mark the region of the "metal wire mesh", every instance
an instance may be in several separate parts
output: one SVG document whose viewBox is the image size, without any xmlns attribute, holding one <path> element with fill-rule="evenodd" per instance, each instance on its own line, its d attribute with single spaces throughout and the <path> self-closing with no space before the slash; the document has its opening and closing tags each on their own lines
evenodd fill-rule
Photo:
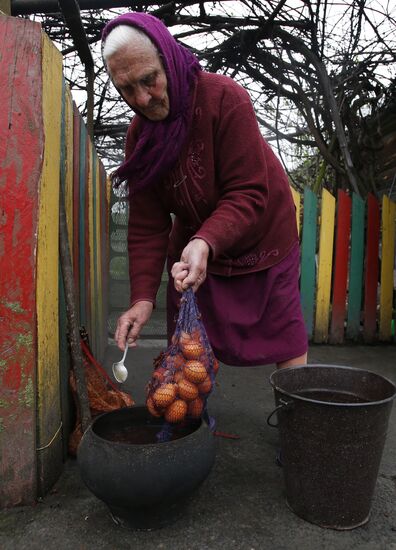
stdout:
<svg viewBox="0 0 396 550">
<path fill-rule="evenodd" d="M 108 328 L 108 335 L 113 338 L 116 327 L 118 317 L 129 307 L 129 269 L 127 243 L 127 228 L 129 211 L 127 198 L 127 191 L 123 188 L 119 188 L 111 192 L 110 240 L 109 289 L 109 315 L 107 324 Z M 157 300 L 156 307 L 149 322 L 142 331 L 141 338 L 155 338 L 162 339 L 166 338 L 166 289 L 168 277 L 166 272 L 162 277 L 162 281 L 157 296 Z"/>
</svg>

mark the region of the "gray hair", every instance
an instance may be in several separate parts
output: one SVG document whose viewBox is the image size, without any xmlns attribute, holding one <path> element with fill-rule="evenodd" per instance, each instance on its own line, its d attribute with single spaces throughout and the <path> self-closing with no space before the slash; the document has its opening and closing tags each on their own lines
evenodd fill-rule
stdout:
<svg viewBox="0 0 396 550">
<path fill-rule="evenodd" d="M 111 31 L 104 42 L 102 54 L 105 62 L 114 54 L 121 49 L 126 47 L 131 44 L 137 44 L 154 51 L 158 53 L 156 46 L 154 44 L 146 34 L 135 27 L 128 25 L 118 25 Z"/>
</svg>

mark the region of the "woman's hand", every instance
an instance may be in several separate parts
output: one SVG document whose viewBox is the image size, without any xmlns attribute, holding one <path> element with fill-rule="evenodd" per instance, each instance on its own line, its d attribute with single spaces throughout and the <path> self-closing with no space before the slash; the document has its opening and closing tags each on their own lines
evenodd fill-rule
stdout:
<svg viewBox="0 0 396 550">
<path fill-rule="evenodd" d="M 153 303 L 149 301 L 139 301 L 128 310 L 121 315 L 118 320 L 114 338 L 117 345 L 123 352 L 126 344 L 130 347 L 135 347 L 137 346 L 136 342 L 144 325 L 146 324 L 150 317 L 153 310 Z"/>
<path fill-rule="evenodd" d="M 183 251 L 181 255 L 180 261 L 175 263 L 172 268 L 171 273 L 174 279 L 174 284 L 177 291 L 182 292 L 191 286 L 195 293 L 199 287 L 206 279 L 207 265 L 210 249 L 208 244 L 202 239 L 197 238 L 190 241 Z"/>
</svg>

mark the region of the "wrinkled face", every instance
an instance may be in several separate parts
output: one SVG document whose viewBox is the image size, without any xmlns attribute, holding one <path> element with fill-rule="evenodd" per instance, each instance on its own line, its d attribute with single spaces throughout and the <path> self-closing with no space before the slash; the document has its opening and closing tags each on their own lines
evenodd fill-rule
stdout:
<svg viewBox="0 0 396 550">
<path fill-rule="evenodd" d="M 134 111 L 140 113 L 152 121 L 164 120 L 169 115 L 169 100 L 167 88 L 167 80 L 165 72 L 158 54 L 155 50 L 142 45 L 132 44 L 114 53 L 107 61 L 107 67 L 114 84 Z"/>
</svg>

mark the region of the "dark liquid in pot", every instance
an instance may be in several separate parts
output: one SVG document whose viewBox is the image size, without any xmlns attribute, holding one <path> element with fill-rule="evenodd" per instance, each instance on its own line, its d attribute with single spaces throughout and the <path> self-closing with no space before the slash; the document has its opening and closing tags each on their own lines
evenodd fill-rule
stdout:
<svg viewBox="0 0 396 550">
<path fill-rule="evenodd" d="M 161 429 L 161 425 L 136 424 L 133 425 L 115 426 L 113 430 L 101 435 L 107 440 L 120 443 L 129 444 L 141 444 L 139 445 L 158 443 L 157 435 Z M 190 424 L 186 426 L 173 426 L 170 441 L 177 440 L 190 434 L 196 430 L 196 426 Z"/>
<path fill-rule="evenodd" d="M 323 389 L 309 389 L 304 391 L 293 392 L 293 394 L 302 397 L 318 401 L 336 403 L 343 403 L 341 404 L 350 403 L 354 404 L 359 403 L 368 403 L 368 400 L 357 395 L 353 393 L 335 391 Z"/>
</svg>

